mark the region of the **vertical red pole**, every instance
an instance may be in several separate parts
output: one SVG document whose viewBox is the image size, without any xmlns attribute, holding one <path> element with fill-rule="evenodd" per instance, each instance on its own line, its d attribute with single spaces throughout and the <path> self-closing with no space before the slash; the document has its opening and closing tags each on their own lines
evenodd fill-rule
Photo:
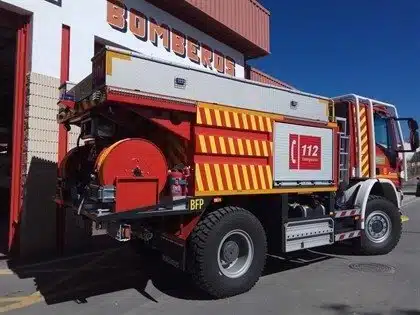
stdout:
<svg viewBox="0 0 420 315">
<path fill-rule="evenodd" d="M 63 24 L 62 29 L 61 59 L 60 81 L 60 85 L 61 84 L 69 80 L 70 58 L 70 27 Z M 57 213 L 56 223 L 57 239 L 57 246 L 58 252 L 62 252 L 64 247 L 65 237 L 65 223 L 66 219 L 65 214 L 65 210 L 62 206 L 58 206 Z M 68 133 L 64 126 L 60 124 L 59 126 L 58 143 L 58 164 L 59 166 L 67 152 L 68 148 Z"/>
<path fill-rule="evenodd" d="M 17 30 L 16 57 L 14 92 L 13 117 L 13 135 L 12 158 L 12 173 L 10 199 L 9 237 L 8 242 L 8 251 L 13 250 L 16 254 L 19 249 L 19 241 L 17 232 L 20 216 L 22 204 L 22 169 L 24 141 L 24 120 L 26 92 L 26 76 L 28 69 L 28 48 L 30 44 L 29 28 L 30 24 L 26 17 L 21 17 L 22 21 Z"/>
<path fill-rule="evenodd" d="M 70 27 L 63 25 L 62 30 L 61 58 L 61 62 L 60 81 L 61 84 L 69 80 L 70 56 Z M 67 153 L 68 139 L 68 134 L 65 128 L 60 123 L 59 130 L 59 135 L 58 162 L 60 163 L 66 154 Z"/>
</svg>

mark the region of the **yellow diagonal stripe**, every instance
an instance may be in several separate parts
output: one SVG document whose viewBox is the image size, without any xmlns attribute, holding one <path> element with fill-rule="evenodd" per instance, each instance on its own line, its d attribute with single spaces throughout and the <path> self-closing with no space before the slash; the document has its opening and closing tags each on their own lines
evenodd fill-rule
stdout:
<svg viewBox="0 0 420 315">
<path fill-rule="evenodd" d="M 272 179 L 271 168 L 268 164 L 265 168 L 266 170 L 267 179 L 269 179 L 269 185 L 268 189 L 272 189 Z"/>
<path fill-rule="evenodd" d="M 259 143 L 259 141 L 258 140 L 254 140 L 255 153 L 257 156 L 261 156 L 260 148 Z"/>
<path fill-rule="evenodd" d="M 368 155 L 364 157 L 362 161 L 362 166 L 366 164 L 368 162 L 369 156 Z"/>
<path fill-rule="evenodd" d="M 198 192 L 199 191 L 204 191 L 204 188 L 201 176 L 200 169 L 200 167 L 197 163 L 196 166 L 195 175 L 197 187 Z"/>
<path fill-rule="evenodd" d="M 266 127 L 268 132 L 272 132 L 272 128 L 271 119 L 268 117 L 266 117 Z"/>
<path fill-rule="evenodd" d="M 205 139 L 206 138 L 202 135 L 197 136 L 199 137 L 199 141 L 201 152 L 205 153 L 209 152 L 207 150 Z"/>
<path fill-rule="evenodd" d="M 211 153 L 215 154 L 219 153 L 217 151 L 217 149 L 214 136 L 209 136 L 210 145 L 211 149 Z"/>
<path fill-rule="evenodd" d="M 215 116 L 216 120 L 216 125 L 218 126 L 222 126 L 222 123 L 220 111 L 218 109 L 214 109 Z"/>
<path fill-rule="evenodd" d="M 221 149 L 222 154 L 226 154 L 227 152 L 225 143 L 225 139 L 223 137 L 219 137 L 219 142 Z"/>
<path fill-rule="evenodd" d="M 209 125 L 213 125 L 213 122 L 211 118 L 210 110 L 208 108 L 204 108 L 206 119 L 206 120 L 208 124 Z"/>
<path fill-rule="evenodd" d="M 241 127 L 240 128 L 239 116 L 237 115 L 240 115 L 236 112 L 231 113 L 233 114 L 234 122 L 234 127 L 240 129 Z"/>
<path fill-rule="evenodd" d="M 260 131 L 265 131 L 265 125 L 263 119 L 263 117 L 262 116 L 258 116 L 259 123 L 260 127 Z"/>
<path fill-rule="evenodd" d="M 261 181 L 261 189 L 265 189 L 267 188 L 266 185 L 265 178 L 264 174 L 263 167 L 262 165 L 258 165 L 258 169 L 259 177 Z"/>
<path fill-rule="evenodd" d="M 263 141 L 262 144 L 263 150 L 263 154 L 264 156 L 268 156 L 267 142 L 265 141 Z"/>
<path fill-rule="evenodd" d="M 196 119 L 197 118 L 196 122 L 198 123 L 196 124 L 202 124 L 201 112 L 198 108 L 197 110 L 197 115 Z"/>
<path fill-rule="evenodd" d="M 238 146 L 239 154 L 242 155 L 246 154 L 244 152 L 243 142 L 242 139 L 238 139 L 236 140 L 238 144 Z"/>
<path fill-rule="evenodd" d="M 251 173 L 254 189 L 260 189 L 259 185 L 258 184 L 255 168 L 255 166 L 254 165 L 250 165 Z"/>
<path fill-rule="evenodd" d="M 245 165 L 241 165 L 243 177 L 244 177 L 245 186 L 246 190 L 250 190 L 250 186 L 248 174 L 247 170 L 247 166 Z"/>
<path fill-rule="evenodd" d="M 229 190 L 233 190 L 233 188 L 231 176 L 229 168 L 227 164 L 224 164 L 224 172 L 226 177 L 227 185 Z"/>
<path fill-rule="evenodd" d="M 247 116 L 245 113 L 241 113 L 242 121 L 243 121 L 244 129 L 248 129 L 247 130 L 249 129 L 248 123 Z"/>
<path fill-rule="evenodd" d="M 248 139 L 245 140 L 245 141 L 247 149 L 248 155 L 253 155 L 253 151 L 251 145 L 251 141 Z"/>
<path fill-rule="evenodd" d="M 209 164 L 204 164 L 204 168 L 206 176 L 207 183 L 210 191 L 214 190 L 214 188 L 213 181 Z"/>
<path fill-rule="evenodd" d="M 368 146 L 365 146 L 362 150 L 362 155 L 366 154 L 368 150 Z"/>
<path fill-rule="evenodd" d="M 216 177 L 218 188 L 218 190 L 224 190 L 224 186 L 223 184 L 222 177 L 220 169 L 219 164 L 216 164 L 214 165 Z"/>
<path fill-rule="evenodd" d="M 250 115 L 251 120 L 252 130 L 257 130 L 255 117 L 254 115 Z"/>
<path fill-rule="evenodd" d="M 242 187 L 239 174 L 238 165 L 233 165 L 235 181 L 236 185 L 238 190 L 242 190 Z M 249 189 L 248 187 L 247 189 Z"/>
<path fill-rule="evenodd" d="M 367 143 L 368 139 L 368 137 L 363 137 L 362 139 L 361 146 L 363 146 Z"/>
<path fill-rule="evenodd" d="M 232 127 L 231 126 L 230 116 L 228 111 L 224 111 L 224 115 L 226 123 L 227 128 L 228 127 Z"/>
<path fill-rule="evenodd" d="M 234 142 L 233 138 L 228 137 L 230 138 L 228 138 L 229 147 L 231 154 L 236 154 L 235 145 L 234 147 Z"/>
</svg>

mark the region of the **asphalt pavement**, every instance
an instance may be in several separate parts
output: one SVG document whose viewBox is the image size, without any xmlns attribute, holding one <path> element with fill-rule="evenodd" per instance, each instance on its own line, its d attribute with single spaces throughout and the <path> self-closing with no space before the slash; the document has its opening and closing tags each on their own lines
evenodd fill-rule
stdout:
<svg viewBox="0 0 420 315">
<path fill-rule="evenodd" d="M 37 315 L 116 314 L 122 315 L 177 314 L 187 315 L 228 314 L 254 315 L 272 314 L 315 315 L 319 314 L 344 315 L 350 314 L 371 315 L 387 314 L 420 315 L 420 199 L 408 194 L 404 201 L 404 210 L 409 219 L 404 225 L 403 236 L 397 248 L 389 255 L 364 257 L 353 255 L 347 246 L 304 251 L 286 260 L 282 257 L 269 257 L 265 274 L 251 291 L 245 294 L 224 300 L 212 300 L 193 286 L 187 277 L 154 258 L 147 258 L 137 253 L 128 246 L 97 253 L 91 255 L 10 269 L 5 262 L 0 270 L 0 313 Z"/>
</svg>

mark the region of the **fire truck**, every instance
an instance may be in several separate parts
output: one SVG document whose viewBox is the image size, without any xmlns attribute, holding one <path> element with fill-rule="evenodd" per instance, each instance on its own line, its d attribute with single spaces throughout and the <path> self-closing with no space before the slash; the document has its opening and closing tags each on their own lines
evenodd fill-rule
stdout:
<svg viewBox="0 0 420 315">
<path fill-rule="evenodd" d="M 330 245 L 347 240 L 362 253 L 373 255 L 387 254 L 399 243 L 402 229 L 402 204 L 401 175 L 405 168 L 404 152 L 416 150 L 419 146 L 418 125 L 413 118 L 399 118 L 396 107 L 387 103 L 352 94 L 330 98 L 229 76 L 197 67 L 190 67 L 150 57 L 126 50 L 108 46 L 92 57 L 92 73 L 78 84 L 67 82 L 61 86 L 57 121 L 68 130 L 75 128 L 80 131 L 77 146 L 70 150 L 59 165 L 56 202 L 67 211 L 71 211 L 101 228 L 118 241 L 138 242 L 160 253 L 164 261 L 191 275 L 198 286 L 217 299 L 248 292 L 261 277 L 269 253 L 289 253 L 305 249 Z M 411 148 L 405 149 L 401 120 L 409 136 Z"/>
</svg>

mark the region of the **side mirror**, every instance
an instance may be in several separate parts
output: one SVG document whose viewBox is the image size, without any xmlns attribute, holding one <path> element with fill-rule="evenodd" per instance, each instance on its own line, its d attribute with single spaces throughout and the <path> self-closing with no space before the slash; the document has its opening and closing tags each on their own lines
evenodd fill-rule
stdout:
<svg viewBox="0 0 420 315">
<path fill-rule="evenodd" d="M 393 117 L 389 119 L 391 119 L 395 121 L 407 121 L 408 128 L 410 132 L 409 140 L 410 142 L 410 150 L 401 149 L 397 149 L 396 152 L 415 152 L 419 147 L 419 137 L 418 128 L 419 130 L 418 124 L 416 120 L 412 118 L 399 118 Z"/>
<path fill-rule="evenodd" d="M 419 134 L 417 130 L 415 130 L 411 129 L 410 134 L 410 143 L 411 149 L 412 151 L 416 151 L 419 147 Z"/>
</svg>

